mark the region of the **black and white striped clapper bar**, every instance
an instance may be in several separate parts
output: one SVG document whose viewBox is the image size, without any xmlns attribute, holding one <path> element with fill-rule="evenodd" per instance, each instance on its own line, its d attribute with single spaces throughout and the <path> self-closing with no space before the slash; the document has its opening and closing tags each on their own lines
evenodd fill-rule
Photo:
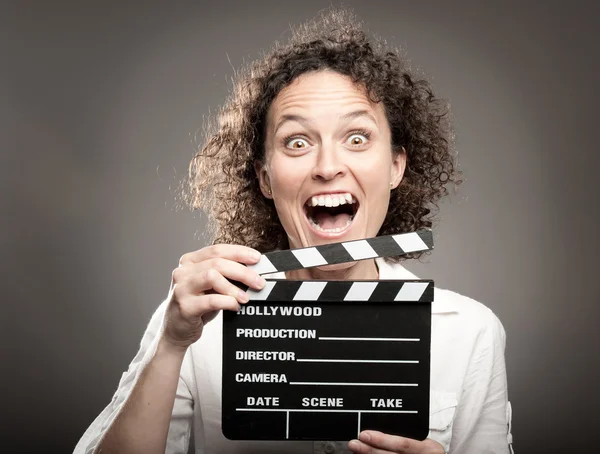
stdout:
<svg viewBox="0 0 600 454">
<path fill-rule="evenodd" d="M 349 440 L 356 437 L 361 430 L 370 429 L 417 439 L 425 439 L 429 430 L 429 404 L 431 313 L 434 283 L 430 280 L 333 281 L 303 281 L 267 279 L 267 285 L 260 291 L 249 291 L 250 300 L 238 313 L 224 311 L 223 321 L 222 431 L 227 438 L 237 440 Z M 261 274 L 429 250 L 433 248 L 431 231 L 416 232 L 265 254 L 255 268 Z"/>
</svg>

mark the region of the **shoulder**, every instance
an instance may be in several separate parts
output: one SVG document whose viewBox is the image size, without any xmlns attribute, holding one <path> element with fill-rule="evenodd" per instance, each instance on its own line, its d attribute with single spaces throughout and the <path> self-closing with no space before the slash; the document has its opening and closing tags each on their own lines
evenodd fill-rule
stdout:
<svg viewBox="0 0 600 454">
<path fill-rule="evenodd" d="M 432 314 L 455 314 L 452 318 L 466 329 L 495 332 L 499 335 L 504 336 L 504 329 L 501 322 L 491 309 L 482 303 L 474 299 L 451 290 L 435 287 L 434 292 L 434 300 L 432 304 Z M 398 263 L 390 263 L 378 257 L 376 261 L 379 271 L 380 279 L 418 279 L 420 278 Z"/>
<path fill-rule="evenodd" d="M 462 329 L 475 335 L 483 340 L 484 338 L 503 344 L 505 343 L 506 333 L 501 321 L 493 311 L 484 304 L 474 299 L 450 290 L 436 287 L 434 293 L 434 301 L 433 306 L 439 311 L 443 311 L 454 312 L 456 316 L 456 322 Z"/>
<path fill-rule="evenodd" d="M 459 334 L 462 339 L 472 342 L 494 343 L 501 346 L 505 345 L 505 331 L 501 322 L 492 310 L 479 301 L 447 289 L 435 287 L 432 307 L 433 323 L 438 333 L 444 334 L 444 338 L 450 337 L 454 338 Z M 378 267 L 380 279 L 418 279 L 420 278 L 408 270 L 401 263 L 390 263 L 381 258 L 374 259 Z"/>
</svg>

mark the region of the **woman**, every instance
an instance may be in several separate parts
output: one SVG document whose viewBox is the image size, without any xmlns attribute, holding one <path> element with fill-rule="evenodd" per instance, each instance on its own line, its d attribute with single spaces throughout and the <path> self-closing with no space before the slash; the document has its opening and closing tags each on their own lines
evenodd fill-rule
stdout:
<svg viewBox="0 0 600 454">
<path fill-rule="evenodd" d="M 297 30 L 287 45 L 278 47 L 239 75 L 236 85 L 204 147 L 192 161 L 189 196 L 192 206 L 209 211 L 215 224 L 215 244 L 184 255 L 174 271 L 169 296 L 154 315 L 143 338 L 140 349 L 120 383 L 111 404 L 96 419 L 79 442 L 75 452 L 108 452 L 287 453 L 339 452 L 374 453 L 507 453 L 510 441 L 510 406 L 507 400 L 504 348 L 505 336 L 501 323 L 486 306 L 449 291 L 437 289 L 432 307 L 431 388 L 430 432 L 427 440 L 419 441 L 373 431 L 363 431 L 357 440 L 341 442 L 237 442 L 224 439 L 220 427 L 221 333 L 220 310 L 238 310 L 249 296 L 230 282 L 235 281 L 260 290 L 266 281 L 245 265 L 257 263 L 261 252 L 282 248 L 296 248 L 415 230 L 430 226 L 436 201 L 447 192 L 446 185 L 457 183 L 445 105 L 434 97 L 426 81 L 414 79 L 398 55 L 381 44 L 371 44 L 350 12 L 332 11 Z M 361 261 L 274 274 L 275 278 L 302 279 L 407 279 L 416 278 L 399 264 L 400 258 Z"/>
</svg>

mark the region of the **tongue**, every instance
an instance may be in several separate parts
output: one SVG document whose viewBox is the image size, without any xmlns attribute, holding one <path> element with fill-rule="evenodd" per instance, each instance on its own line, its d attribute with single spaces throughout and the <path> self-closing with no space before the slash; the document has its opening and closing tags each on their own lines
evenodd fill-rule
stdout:
<svg viewBox="0 0 600 454">
<path fill-rule="evenodd" d="M 315 214 L 314 219 L 315 221 L 321 228 L 326 230 L 345 227 L 347 222 L 350 218 L 350 214 L 346 213 L 342 213 L 333 215 L 329 213 L 325 212 L 320 212 Z"/>
</svg>

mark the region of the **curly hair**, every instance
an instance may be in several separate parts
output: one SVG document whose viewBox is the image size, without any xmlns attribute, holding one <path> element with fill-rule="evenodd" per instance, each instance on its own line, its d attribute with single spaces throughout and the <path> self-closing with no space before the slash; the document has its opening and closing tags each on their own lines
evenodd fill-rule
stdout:
<svg viewBox="0 0 600 454">
<path fill-rule="evenodd" d="M 280 222 L 273 202 L 262 195 L 254 165 L 255 160 L 264 163 L 267 110 L 279 92 L 300 75 L 312 71 L 329 70 L 350 77 L 354 83 L 363 88 L 372 102 L 382 102 L 390 127 L 393 153 L 405 148 L 407 156 L 407 164 L 401 184 L 391 192 L 388 212 L 378 235 L 402 233 L 431 227 L 438 210 L 437 201 L 446 194 L 448 184 L 460 184 L 452 146 L 453 136 L 450 126 L 448 104 L 435 97 L 427 81 L 414 77 L 400 51 L 390 49 L 382 39 L 368 37 L 357 17 L 348 9 L 329 9 L 313 20 L 293 29 L 288 43 L 275 43 L 273 49 L 258 60 L 243 67 L 235 76 L 233 89 L 214 122 L 208 127 L 204 144 L 192 159 L 184 193 L 185 202 L 193 209 L 201 209 L 208 215 L 214 243 L 230 243 L 247 245 L 262 252 L 289 248 L 287 236 Z M 401 258 L 418 258 L 423 253 L 414 253 Z M 398 256 L 389 260 L 400 261 Z"/>
</svg>

